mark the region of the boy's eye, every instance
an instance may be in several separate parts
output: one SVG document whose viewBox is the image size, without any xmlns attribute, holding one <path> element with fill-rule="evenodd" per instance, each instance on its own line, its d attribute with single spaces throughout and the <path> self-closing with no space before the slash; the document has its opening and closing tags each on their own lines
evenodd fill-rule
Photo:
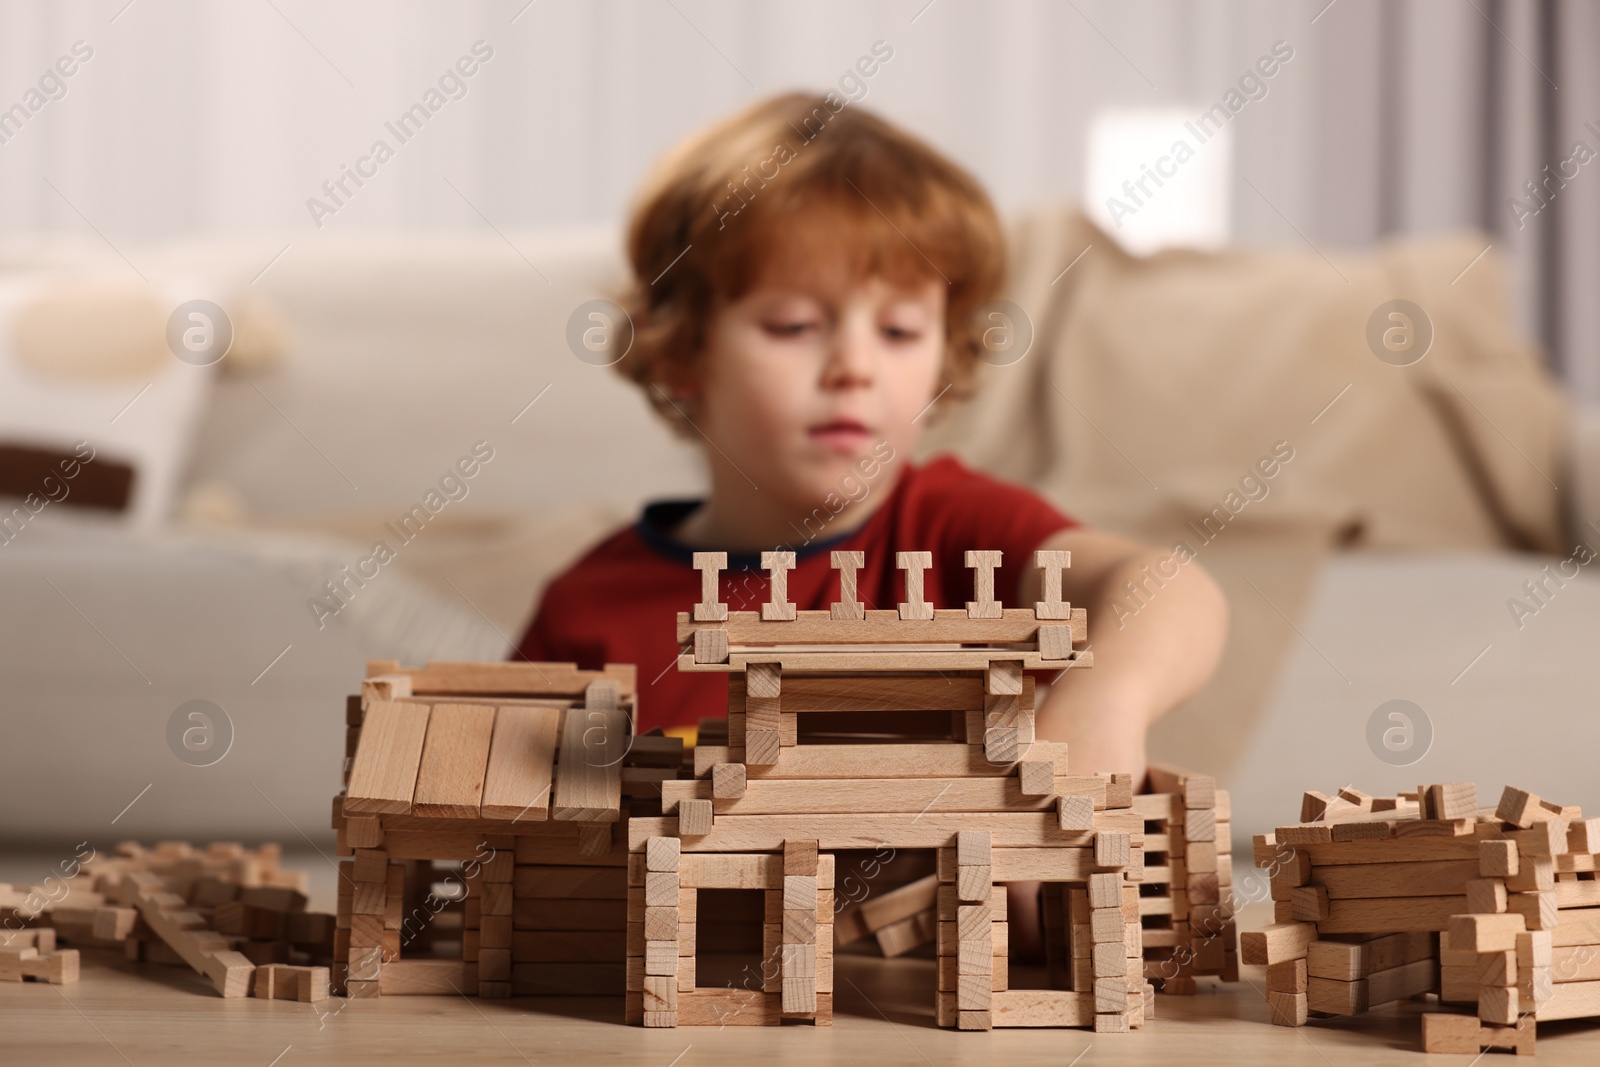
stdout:
<svg viewBox="0 0 1600 1067">
<path fill-rule="evenodd" d="M 808 321 L 777 321 L 765 323 L 764 328 L 770 334 L 781 337 L 796 337 L 814 328 L 816 323 Z"/>
<path fill-rule="evenodd" d="M 921 330 L 895 326 L 887 326 L 883 328 L 885 334 L 891 341 L 903 341 L 908 342 L 918 340 L 921 336 Z"/>
</svg>

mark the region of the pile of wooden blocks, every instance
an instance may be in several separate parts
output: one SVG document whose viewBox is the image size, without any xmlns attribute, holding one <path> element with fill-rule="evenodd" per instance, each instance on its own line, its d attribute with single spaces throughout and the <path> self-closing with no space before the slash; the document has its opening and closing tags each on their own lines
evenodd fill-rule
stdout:
<svg viewBox="0 0 1600 1067">
<path fill-rule="evenodd" d="M 274 844 L 251 850 L 234 843 L 217 843 L 200 850 L 181 842 L 165 842 L 150 848 L 124 841 L 109 855 L 88 858 L 56 886 L 25 891 L 22 899 L 46 902 L 25 912 L 13 904 L 13 915 L 46 927 L 9 932 L 8 947 L 23 952 L 22 966 L 53 981 L 76 981 L 79 963 L 76 950 L 48 951 L 58 939 L 79 947 L 119 947 L 129 959 L 186 965 L 207 977 L 224 997 L 248 996 L 260 964 L 274 965 L 285 975 L 292 975 L 296 999 L 315 1000 L 326 996 L 335 917 L 305 912 L 305 872 L 280 869 L 281 850 Z M 4 962 L 6 949 L 0 949 L 0 974 L 7 974 Z M 0 894 L 0 904 L 10 904 L 13 894 Z"/>
<path fill-rule="evenodd" d="M 35 928 L 7 929 L 0 933 L 0 981 L 18 981 L 32 980 L 60 984 L 75 983 L 79 977 L 79 950 L 57 948 L 54 928 Z"/>
<path fill-rule="evenodd" d="M 654 1026 L 832 1020 L 832 873 L 828 853 L 843 849 L 929 850 L 937 856 L 933 925 L 939 960 L 939 1024 L 977 1030 L 1000 1026 L 1078 1026 L 1122 1032 L 1144 1021 L 1153 991 L 1143 974 L 1138 884 L 1144 867 L 1145 817 L 1135 807 L 1128 775 L 1068 775 L 1065 746 L 1035 739 L 1033 671 L 1088 667 L 1085 613 L 1060 599 L 1067 552 L 1038 552 L 1044 599 L 1028 609 L 1005 609 L 992 595 L 999 552 L 968 552 L 976 596 L 964 609 L 935 609 L 922 596 L 930 552 L 898 552 L 907 599 L 895 609 L 869 610 L 855 597 L 862 553 L 834 552 L 842 595 L 828 611 L 800 612 L 785 598 L 793 553 L 764 553 L 772 597 L 758 612 L 731 612 L 718 598 L 725 553 L 696 553 L 703 580 L 701 604 L 679 616 L 680 669 L 729 675 L 726 734 L 704 733 L 694 753 L 694 779 L 662 782 L 662 817 L 629 820 L 629 848 L 643 857 L 637 918 L 643 949 L 629 975 L 629 1019 Z M 696 986 L 682 963 L 695 957 L 694 888 L 730 885 L 767 890 L 767 961 L 758 989 Z M 1085 910 L 1057 928 L 1060 954 L 1087 966 L 1062 970 L 1063 988 L 1009 989 L 1004 881 L 1037 881 L 1084 892 Z M 654 870 L 649 850 L 665 855 L 665 839 L 678 841 L 677 872 Z M 675 945 L 666 909 L 673 888 L 678 894 Z M 916 919 L 927 892 L 918 886 L 914 909 L 894 921 Z"/>
<path fill-rule="evenodd" d="M 1255 839 L 1256 864 L 1270 869 L 1276 923 L 1241 937 L 1243 961 L 1268 966 L 1268 997 L 1274 1023 L 1299 1026 L 1315 1015 L 1350 1016 L 1394 1000 L 1434 993 L 1443 1004 L 1469 1006 L 1474 1014 L 1431 1013 L 1423 1017 L 1425 1051 L 1476 1054 L 1487 1047 L 1533 1052 L 1536 1021 L 1600 1016 L 1600 884 L 1595 875 L 1600 848 L 1600 819 L 1585 820 L 1580 809 L 1550 803 L 1508 786 L 1495 809 L 1480 809 L 1472 783 L 1424 785 L 1416 793 L 1377 798 L 1349 788 L 1336 795 L 1306 793 L 1300 822 Z"/>
<path fill-rule="evenodd" d="M 334 798 L 332 819 L 342 857 L 333 974 L 335 991 L 355 997 L 465 993 L 478 996 L 624 994 L 627 909 L 626 822 L 631 812 L 660 813 L 660 782 L 677 776 L 685 763 L 680 739 L 634 735 L 635 668 L 627 664 L 590 672 L 552 663 L 430 663 L 418 669 L 374 660 L 360 694 L 347 701 L 346 788 Z"/>
</svg>

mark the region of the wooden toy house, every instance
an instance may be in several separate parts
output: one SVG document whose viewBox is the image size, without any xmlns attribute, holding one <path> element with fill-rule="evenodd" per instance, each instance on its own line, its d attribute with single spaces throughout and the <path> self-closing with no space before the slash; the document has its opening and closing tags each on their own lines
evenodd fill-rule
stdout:
<svg viewBox="0 0 1600 1067">
<path fill-rule="evenodd" d="M 1059 597 L 1067 553 L 1038 553 L 1046 599 L 1027 609 L 1006 609 L 992 597 L 996 552 L 969 552 L 977 597 L 963 609 L 936 609 L 921 596 L 931 553 L 899 553 L 907 600 L 891 610 L 866 610 L 855 598 L 861 553 L 834 552 L 842 597 L 829 611 L 799 612 L 785 598 L 792 553 L 764 553 L 773 596 L 760 612 L 730 612 L 717 598 L 721 553 L 696 554 L 704 578 L 702 602 L 679 619 L 680 669 L 728 674 L 727 743 L 696 746 L 694 779 L 662 783 L 662 817 L 630 820 L 630 924 L 642 924 L 643 938 L 631 937 L 629 1017 L 651 1027 L 832 1017 L 833 850 L 870 848 L 935 851 L 938 883 L 933 892 L 938 960 L 937 1016 L 941 1024 L 973 1029 L 1012 1025 L 1088 1026 L 1122 1031 L 1143 1021 L 1149 988 L 1143 978 L 1138 883 L 1144 863 L 1144 817 L 1132 807 L 1132 781 L 1125 776 L 1071 776 L 1064 746 L 1034 738 L 1034 670 L 1089 666 L 1085 614 Z M 764 890 L 764 959 L 773 961 L 754 988 L 701 988 L 679 963 L 695 956 L 696 923 L 682 912 L 696 890 L 715 887 Z M 1062 988 L 1014 990 L 1008 986 L 1005 881 L 1041 881 L 1060 921 L 1053 927 Z"/>
<path fill-rule="evenodd" d="M 333 984 L 349 996 L 464 992 L 484 996 L 624 993 L 626 853 L 620 842 L 630 794 L 657 794 L 660 780 L 679 773 L 683 746 L 677 738 L 633 736 L 634 667 L 628 664 L 584 672 L 567 663 L 433 663 L 418 669 L 381 661 L 370 664 L 361 695 L 349 701 L 345 791 L 333 803 L 341 862 Z"/>
</svg>

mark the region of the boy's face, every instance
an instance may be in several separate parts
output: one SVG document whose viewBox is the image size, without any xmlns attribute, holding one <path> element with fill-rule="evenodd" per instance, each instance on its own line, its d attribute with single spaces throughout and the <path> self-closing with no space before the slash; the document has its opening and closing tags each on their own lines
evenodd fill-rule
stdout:
<svg viewBox="0 0 1600 1067">
<path fill-rule="evenodd" d="M 937 279 L 911 288 L 898 287 L 876 277 L 834 287 L 768 278 L 737 301 L 723 304 L 710 322 L 702 376 L 691 386 L 697 398 L 697 425 L 722 455 L 763 491 L 779 494 L 808 509 L 831 493 L 843 494 L 841 479 L 860 476 L 864 456 L 909 456 L 920 428 L 913 422 L 938 392 L 945 345 L 945 284 Z"/>
</svg>

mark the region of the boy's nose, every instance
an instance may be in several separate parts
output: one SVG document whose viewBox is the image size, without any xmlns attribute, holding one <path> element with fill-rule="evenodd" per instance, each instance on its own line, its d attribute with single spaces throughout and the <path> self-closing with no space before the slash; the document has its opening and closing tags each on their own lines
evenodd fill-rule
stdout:
<svg viewBox="0 0 1600 1067">
<path fill-rule="evenodd" d="M 866 386 L 872 383 L 874 359 L 870 337 L 857 330 L 841 327 L 835 331 L 830 343 L 827 361 L 823 369 L 822 386 L 826 389 L 840 389 Z"/>
</svg>

